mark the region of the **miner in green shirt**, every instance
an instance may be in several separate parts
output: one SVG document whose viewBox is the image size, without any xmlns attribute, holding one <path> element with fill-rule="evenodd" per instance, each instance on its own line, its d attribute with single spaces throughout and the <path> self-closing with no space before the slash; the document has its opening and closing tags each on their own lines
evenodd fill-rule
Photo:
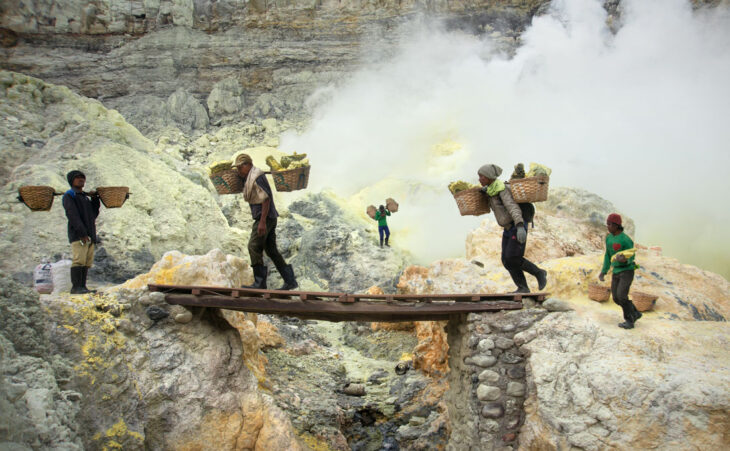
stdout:
<svg viewBox="0 0 730 451">
<path fill-rule="evenodd" d="M 612 275 L 611 291 L 614 302 L 622 307 L 625 322 L 618 324 L 621 328 L 630 329 L 634 327 L 634 323 L 642 316 L 629 298 L 630 287 L 633 281 L 635 269 L 639 266 L 634 263 L 634 243 L 623 231 L 621 216 L 613 212 L 607 219 L 607 228 L 609 233 L 606 237 L 606 250 L 602 269 L 598 279 L 603 281 L 606 274 L 610 271 Z"/>
<path fill-rule="evenodd" d="M 386 217 L 391 215 L 391 212 L 382 205 L 380 205 L 379 210 L 375 213 L 375 218 L 378 222 L 378 226 L 380 241 L 380 247 L 383 247 L 383 239 L 385 233 L 385 245 L 389 247 L 388 239 L 389 241 L 390 232 L 387 223 Z"/>
</svg>

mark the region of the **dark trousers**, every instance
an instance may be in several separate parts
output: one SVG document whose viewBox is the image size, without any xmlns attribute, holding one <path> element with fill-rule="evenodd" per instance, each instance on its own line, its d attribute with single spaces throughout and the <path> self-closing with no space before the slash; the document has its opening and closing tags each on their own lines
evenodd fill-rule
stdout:
<svg viewBox="0 0 730 451">
<path fill-rule="evenodd" d="M 630 287 L 634 278 L 634 270 L 627 270 L 612 275 L 611 291 L 614 302 L 622 308 L 624 320 L 628 322 L 633 323 L 638 315 L 638 312 L 629 297 Z"/>
<path fill-rule="evenodd" d="M 248 245 L 248 248 L 252 266 L 264 264 L 263 257 L 264 252 L 273 262 L 277 270 L 286 266 L 286 262 L 278 250 L 276 242 L 276 235 L 275 231 L 277 223 L 277 218 L 268 218 L 266 221 L 266 231 L 263 236 L 259 236 L 257 231 L 260 220 L 255 220 L 253 226 Z"/>
<path fill-rule="evenodd" d="M 518 288 L 528 288 L 524 271 L 536 277 L 540 270 L 535 264 L 524 258 L 526 243 L 519 243 L 516 235 L 517 231 L 517 227 L 513 225 L 510 229 L 506 229 L 503 234 L 502 241 L 502 250 L 501 259 L 504 266 L 508 271 L 514 282 Z M 526 231 L 528 225 L 524 225 Z"/>
<path fill-rule="evenodd" d="M 378 226 L 380 241 L 381 246 L 383 243 L 383 241 L 384 233 L 385 235 L 386 244 L 388 240 L 390 235 L 390 234 L 388 226 L 384 226 Z"/>
</svg>

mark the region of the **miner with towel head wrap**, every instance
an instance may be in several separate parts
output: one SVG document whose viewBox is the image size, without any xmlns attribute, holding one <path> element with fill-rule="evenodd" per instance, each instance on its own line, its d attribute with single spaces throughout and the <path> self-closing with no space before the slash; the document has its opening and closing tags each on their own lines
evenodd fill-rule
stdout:
<svg viewBox="0 0 730 451">
<path fill-rule="evenodd" d="M 537 279 L 540 291 L 547 285 L 547 272 L 528 260 L 524 258 L 527 235 L 527 222 L 524 221 L 521 208 L 515 201 L 510 190 L 509 184 L 498 179 L 502 172 L 501 168 L 494 164 L 487 164 L 480 167 L 478 171 L 479 181 L 482 186 L 481 190 L 487 197 L 490 209 L 494 212 L 496 221 L 503 229 L 501 261 L 517 286 L 516 293 L 529 293 L 529 288 L 524 273 L 527 272 Z"/>
<path fill-rule="evenodd" d="M 93 292 L 86 287 L 88 271 L 93 263 L 95 246 L 98 242 L 96 231 L 95 221 L 98 216 L 100 208 L 100 200 L 96 192 L 87 193 L 83 192 L 86 178 L 83 172 L 74 169 L 67 174 L 67 180 L 71 188 L 62 196 L 62 202 L 68 221 L 67 231 L 72 253 L 72 265 L 70 270 L 72 286 L 70 293 L 75 294 L 83 294 Z"/>
<path fill-rule="evenodd" d="M 267 289 L 268 268 L 264 264 L 263 255 L 264 251 L 272 261 L 284 280 L 284 284 L 279 290 L 290 290 L 298 287 L 292 266 L 287 264 L 278 250 L 276 240 L 276 229 L 278 213 L 274 204 L 272 191 L 264 172 L 253 165 L 252 159 L 248 154 L 242 153 L 237 156 L 232 166 L 244 180 L 243 197 L 250 205 L 251 213 L 254 221 L 248 245 L 249 254 L 254 275 L 254 284 L 247 288 Z"/>
</svg>

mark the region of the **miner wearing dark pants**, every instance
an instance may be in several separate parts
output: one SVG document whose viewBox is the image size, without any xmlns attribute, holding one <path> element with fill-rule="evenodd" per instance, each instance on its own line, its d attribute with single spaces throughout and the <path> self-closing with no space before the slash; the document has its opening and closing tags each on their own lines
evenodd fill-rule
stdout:
<svg viewBox="0 0 730 451">
<path fill-rule="evenodd" d="M 633 329 L 635 323 L 642 315 L 629 298 L 630 289 L 637 266 L 634 260 L 635 247 L 630 237 L 623 232 L 622 219 L 620 215 L 613 213 L 607 217 L 607 224 L 608 234 L 605 241 L 606 247 L 602 269 L 598 279 L 603 281 L 606 274 L 610 271 L 612 275 L 611 292 L 614 302 L 622 307 L 624 322 L 617 325 L 622 328 Z"/>
<path fill-rule="evenodd" d="M 268 270 L 264 263 L 263 256 L 264 251 L 272 261 L 284 280 L 284 284 L 279 290 L 290 290 L 298 287 L 292 266 L 287 264 L 278 250 L 276 242 L 276 229 L 278 213 L 274 204 L 272 191 L 264 172 L 253 165 L 251 157 L 246 154 L 239 154 L 232 165 L 244 180 L 243 198 L 249 203 L 254 221 L 248 245 L 249 254 L 254 275 L 254 284 L 247 288 L 267 289 L 267 283 Z"/>
<path fill-rule="evenodd" d="M 72 251 L 72 265 L 70 271 L 72 286 L 70 293 L 75 294 L 83 294 L 93 292 L 86 287 L 88 271 L 93 264 L 95 244 L 99 242 L 96 233 L 95 221 L 98 216 L 100 208 L 100 200 L 97 194 L 93 192 L 88 194 L 83 192 L 86 179 L 81 171 L 75 170 L 67 173 L 67 179 L 71 188 L 62 196 L 62 202 L 68 221 L 68 236 Z"/>
<path fill-rule="evenodd" d="M 479 179 L 483 191 L 487 197 L 490 208 L 494 213 L 496 221 L 504 230 L 502 240 L 502 249 L 501 260 L 517 287 L 516 293 L 526 293 L 530 292 L 524 273 L 527 272 L 537 279 L 540 291 L 547 285 L 547 272 L 541 269 L 524 257 L 527 234 L 527 221 L 524 220 L 521 208 L 515 201 L 508 185 L 497 179 L 503 170 L 499 166 L 492 164 L 483 165 L 478 171 Z"/>
</svg>

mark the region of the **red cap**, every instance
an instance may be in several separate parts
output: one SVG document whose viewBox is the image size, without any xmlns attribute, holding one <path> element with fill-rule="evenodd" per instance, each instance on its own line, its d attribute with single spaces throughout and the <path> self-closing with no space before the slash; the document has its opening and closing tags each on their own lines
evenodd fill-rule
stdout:
<svg viewBox="0 0 730 451">
<path fill-rule="evenodd" d="M 615 213 L 610 213 L 607 219 L 607 222 L 610 222 L 620 226 L 622 225 L 622 219 L 620 215 Z"/>
</svg>

